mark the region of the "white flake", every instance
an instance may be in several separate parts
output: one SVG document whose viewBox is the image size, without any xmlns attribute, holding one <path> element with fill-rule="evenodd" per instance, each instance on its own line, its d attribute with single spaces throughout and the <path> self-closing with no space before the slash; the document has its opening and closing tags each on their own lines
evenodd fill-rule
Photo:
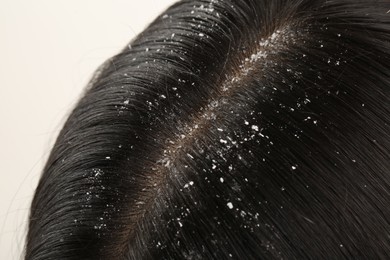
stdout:
<svg viewBox="0 0 390 260">
<path fill-rule="evenodd" d="M 222 139 L 220 139 L 220 142 L 224 144 L 228 143 L 227 142 L 226 140 Z"/>
</svg>

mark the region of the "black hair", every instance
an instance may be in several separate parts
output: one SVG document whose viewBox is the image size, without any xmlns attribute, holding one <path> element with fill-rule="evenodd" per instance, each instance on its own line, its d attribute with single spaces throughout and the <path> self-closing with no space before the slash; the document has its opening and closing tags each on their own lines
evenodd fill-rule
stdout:
<svg viewBox="0 0 390 260">
<path fill-rule="evenodd" d="M 117 55 L 106 62 L 96 73 L 83 96 L 62 129 L 45 167 L 31 206 L 25 259 L 351 259 L 385 259 L 390 257 L 390 28 L 390 1 L 357 0 L 185 0 L 174 4 Z"/>
</svg>

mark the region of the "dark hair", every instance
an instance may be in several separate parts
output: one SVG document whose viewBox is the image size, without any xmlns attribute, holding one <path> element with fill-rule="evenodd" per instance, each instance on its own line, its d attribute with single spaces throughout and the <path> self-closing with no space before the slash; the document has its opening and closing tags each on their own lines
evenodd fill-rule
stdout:
<svg viewBox="0 0 390 260">
<path fill-rule="evenodd" d="M 96 73 L 82 98 L 63 127 L 44 170 L 32 203 L 25 259 L 336 259 L 384 259 L 390 256 L 390 28 L 390 1 L 324 0 L 184 0 L 172 6 L 116 56 L 108 60 Z"/>
</svg>

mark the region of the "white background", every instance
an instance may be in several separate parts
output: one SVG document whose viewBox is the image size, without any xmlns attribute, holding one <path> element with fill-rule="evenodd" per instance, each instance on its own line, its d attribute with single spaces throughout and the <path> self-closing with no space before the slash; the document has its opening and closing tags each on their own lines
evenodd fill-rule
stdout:
<svg viewBox="0 0 390 260">
<path fill-rule="evenodd" d="M 26 229 L 28 210 L 39 176 L 52 145 L 63 123 L 95 69 L 104 61 L 118 52 L 137 34 L 159 14 L 176 0 L 21 0 L 0 0 L 0 259 L 21 259 Z"/>
</svg>

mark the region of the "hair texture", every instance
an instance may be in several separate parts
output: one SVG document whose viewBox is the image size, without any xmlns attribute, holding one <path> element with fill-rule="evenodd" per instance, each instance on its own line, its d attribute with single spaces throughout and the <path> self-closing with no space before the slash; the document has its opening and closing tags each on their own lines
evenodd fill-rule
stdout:
<svg viewBox="0 0 390 260">
<path fill-rule="evenodd" d="M 45 167 L 32 203 L 25 259 L 372 259 L 390 259 L 390 24 L 390 1 L 357 0 L 183 0 L 169 8 L 117 55 L 106 62 L 96 73 L 83 96 L 62 129 Z"/>
</svg>

